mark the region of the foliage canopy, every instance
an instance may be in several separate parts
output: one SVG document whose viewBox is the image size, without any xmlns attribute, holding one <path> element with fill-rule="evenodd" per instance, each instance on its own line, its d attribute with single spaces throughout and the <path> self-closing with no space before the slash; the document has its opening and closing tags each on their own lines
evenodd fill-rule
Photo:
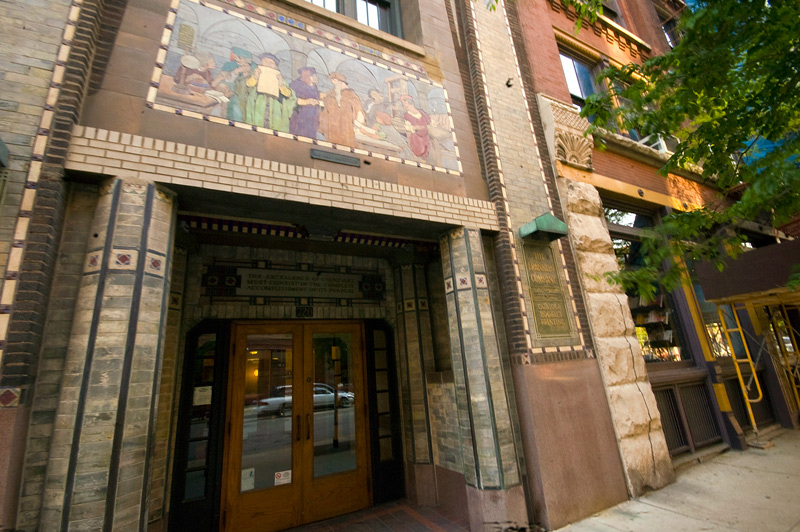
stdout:
<svg viewBox="0 0 800 532">
<path fill-rule="evenodd" d="M 612 280 L 643 295 L 652 294 L 658 283 L 670 291 L 681 282 L 683 261 L 674 261 L 676 257 L 693 260 L 713 260 L 722 269 L 723 248 L 735 255 L 746 238 L 735 231 L 741 221 L 748 220 L 778 227 L 800 213 L 800 31 L 800 3 L 796 0 L 714 0 L 689 3 L 679 17 L 680 42 L 668 53 L 648 59 L 645 63 L 605 68 L 598 78 L 609 90 L 590 96 L 581 115 L 594 116 L 590 131 L 600 143 L 609 132 L 635 129 L 642 135 L 675 136 L 680 142 L 662 172 L 699 168 L 700 178 L 718 187 L 729 200 L 695 210 L 670 213 L 642 242 L 647 256 L 643 268 L 611 275 Z M 578 29 L 583 19 L 594 20 L 602 11 L 602 0 L 566 0 L 579 14 Z"/>
</svg>

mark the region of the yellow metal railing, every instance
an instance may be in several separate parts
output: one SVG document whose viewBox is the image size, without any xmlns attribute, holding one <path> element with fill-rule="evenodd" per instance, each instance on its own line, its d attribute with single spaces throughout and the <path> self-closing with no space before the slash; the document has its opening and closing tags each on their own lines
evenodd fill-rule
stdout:
<svg viewBox="0 0 800 532">
<path fill-rule="evenodd" d="M 763 398 L 763 392 L 756 372 L 756 368 L 752 358 L 738 314 L 738 310 L 748 310 L 748 304 L 732 303 L 728 305 L 717 305 L 717 309 L 720 319 L 720 324 L 730 349 L 731 356 L 743 396 L 747 412 L 754 432 L 757 438 L 758 431 L 751 404 L 760 402 Z M 741 348 L 744 352 L 744 357 L 740 356 L 730 334 L 738 334 Z M 751 372 L 749 383 L 746 384 L 740 365 L 745 365 L 749 367 Z M 728 317 L 725 313 L 725 306 L 729 309 L 732 316 Z M 756 397 L 750 395 L 755 383 Z"/>
</svg>

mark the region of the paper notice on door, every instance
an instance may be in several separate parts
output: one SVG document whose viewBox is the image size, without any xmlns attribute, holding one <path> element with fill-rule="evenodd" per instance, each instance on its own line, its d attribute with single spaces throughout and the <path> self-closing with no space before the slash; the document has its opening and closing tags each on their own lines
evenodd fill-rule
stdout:
<svg viewBox="0 0 800 532">
<path fill-rule="evenodd" d="M 278 472 L 275 473 L 275 485 L 290 484 L 291 482 L 291 469 L 286 471 Z"/>
<path fill-rule="evenodd" d="M 255 472 L 254 468 L 250 468 L 241 470 L 241 492 L 253 490 L 255 486 Z"/>
<path fill-rule="evenodd" d="M 212 386 L 203 386 L 194 388 L 193 395 L 193 406 L 210 405 L 212 401 Z"/>
</svg>

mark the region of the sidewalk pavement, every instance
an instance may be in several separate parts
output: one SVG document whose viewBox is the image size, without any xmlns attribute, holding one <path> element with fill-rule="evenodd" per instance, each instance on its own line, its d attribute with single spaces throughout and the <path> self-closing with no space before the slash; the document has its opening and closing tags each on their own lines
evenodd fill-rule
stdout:
<svg viewBox="0 0 800 532">
<path fill-rule="evenodd" d="M 782 430 L 771 439 L 775 446 L 768 449 L 750 448 L 743 452 L 728 451 L 703 463 L 680 469 L 675 483 L 634 500 L 630 500 L 586 519 L 563 528 L 557 532 L 699 532 L 800 532 L 800 430 Z"/>
</svg>

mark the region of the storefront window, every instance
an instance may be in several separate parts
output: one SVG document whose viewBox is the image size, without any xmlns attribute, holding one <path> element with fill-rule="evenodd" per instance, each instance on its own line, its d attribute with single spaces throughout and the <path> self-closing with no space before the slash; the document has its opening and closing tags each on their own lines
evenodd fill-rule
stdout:
<svg viewBox="0 0 800 532">
<path fill-rule="evenodd" d="M 689 355 L 684 351 L 679 340 L 677 316 L 670 294 L 659 293 L 648 300 L 631 291 L 628 295 L 628 302 L 636 328 L 636 335 L 641 347 L 644 358 L 649 362 L 666 362 L 690 359 Z M 619 208 L 606 207 L 604 210 L 618 264 L 621 269 L 635 269 L 644 265 L 641 238 L 643 231 L 655 224 L 655 217 L 651 214 Z"/>
</svg>

